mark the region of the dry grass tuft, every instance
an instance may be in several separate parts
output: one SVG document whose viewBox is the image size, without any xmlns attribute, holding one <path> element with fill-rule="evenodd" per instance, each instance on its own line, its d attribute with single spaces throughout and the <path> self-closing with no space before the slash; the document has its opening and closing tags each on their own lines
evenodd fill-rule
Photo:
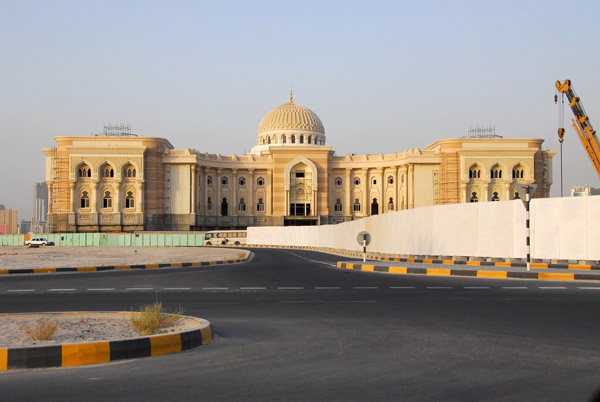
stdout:
<svg viewBox="0 0 600 402">
<path fill-rule="evenodd" d="M 48 322 L 44 320 L 40 320 L 37 327 L 31 327 L 25 324 L 22 327 L 28 336 L 32 341 L 41 341 L 50 339 L 53 335 L 58 327 L 59 323 L 57 322 Z"/>
<path fill-rule="evenodd" d="M 142 305 L 139 312 L 132 311 L 130 322 L 131 324 L 138 334 L 143 336 L 163 333 L 165 328 L 180 320 L 184 310 L 180 305 L 178 310 L 172 313 L 163 312 L 162 302 L 157 302 L 150 304 Z"/>
</svg>

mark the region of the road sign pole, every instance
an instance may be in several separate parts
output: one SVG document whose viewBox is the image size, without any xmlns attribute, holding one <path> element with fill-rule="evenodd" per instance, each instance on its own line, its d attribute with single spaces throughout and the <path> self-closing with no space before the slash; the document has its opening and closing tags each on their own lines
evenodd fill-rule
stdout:
<svg viewBox="0 0 600 402">
<path fill-rule="evenodd" d="M 363 237 L 363 262 L 366 262 L 366 235 L 364 239 Z"/>
</svg>

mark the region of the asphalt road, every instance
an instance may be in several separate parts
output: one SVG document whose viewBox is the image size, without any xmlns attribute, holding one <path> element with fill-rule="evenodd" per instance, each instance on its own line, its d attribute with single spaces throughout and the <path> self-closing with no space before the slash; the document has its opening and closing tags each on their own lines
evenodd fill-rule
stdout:
<svg viewBox="0 0 600 402">
<path fill-rule="evenodd" d="M 210 400 L 233 401 L 589 401 L 600 388 L 600 285 L 581 282 L 558 282 L 399 275 L 349 271 L 333 268 L 334 262 L 343 258 L 309 251 L 256 249 L 252 263 L 198 268 L 0 277 L 0 312 L 68 311 L 96 310 L 127 311 L 158 299 L 171 310 L 181 305 L 186 314 L 206 318 L 213 324 L 214 338 L 210 344 L 182 353 L 99 365 L 0 372 L 0 401 L 166 401 Z"/>
</svg>

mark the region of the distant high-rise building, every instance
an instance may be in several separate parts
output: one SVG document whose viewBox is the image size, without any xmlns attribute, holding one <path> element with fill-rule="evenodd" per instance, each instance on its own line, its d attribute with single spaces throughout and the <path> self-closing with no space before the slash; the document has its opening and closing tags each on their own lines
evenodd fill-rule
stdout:
<svg viewBox="0 0 600 402">
<path fill-rule="evenodd" d="M 19 226 L 19 233 L 21 234 L 25 234 L 31 232 L 32 226 L 32 222 L 30 221 L 22 220 Z"/>
<path fill-rule="evenodd" d="M 43 233 L 46 231 L 48 200 L 48 188 L 46 182 L 35 182 L 33 188 L 33 213 L 30 230 L 36 233 Z"/>
<path fill-rule="evenodd" d="M 0 234 L 18 234 L 17 225 L 17 211 L 9 209 L 0 209 Z"/>
</svg>

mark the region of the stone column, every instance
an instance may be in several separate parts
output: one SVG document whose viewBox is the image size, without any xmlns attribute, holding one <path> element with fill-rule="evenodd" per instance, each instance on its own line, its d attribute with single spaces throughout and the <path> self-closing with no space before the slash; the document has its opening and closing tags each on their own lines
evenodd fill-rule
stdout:
<svg viewBox="0 0 600 402">
<path fill-rule="evenodd" d="M 399 209 L 399 199 L 400 199 L 398 191 L 399 187 L 398 185 L 399 179 L 399 167 L 395 167 L 393 172 L 394 182 L 393 188 L 394 190 L 394 211 L 398 211 Z"/>
<path fill-rule="evenodd" d="M 191 214 L 196 214 L 196 170 L 195 166 L 191 165 L 190 164 L 191 178 L 191 206 L 190 210 Z"/>
<path fill-rule="evenodd" d="M 408 168 L 407 186 L 407 190 L 408 194 L 407 204 L 410 209 L 414 208 L 414 165 L 410 164 Z"/>
<path fill-rule="evenodd" d="M 369 196 L 370 198 L 369 189 L 369 168 L 363 168 L 361 172 L 361 189 L 363 193 L 363 211 L 362 209 L 363 216 L 369 216 L 370 212 L 369 211 Z"/>
<path fill-rule="evenodd" d="M 223 169 L 219 168 L 216 171 L 216 179 L 217 190 L 215 206 L 216 210 L 216 215 L 218 216 L 222 216 L 221 213 L 221 206 L 222 202 L 221 193 L 221 180 L 222 170 Z"/>
<path fill-rule="evenodd" d="M 267 172 L 266 184 L 267 184 L 266 192 L 267 200 L 266 210 L 267 216 L 272 216 L 272 210 L 273 212 L 272 203 L 272 173 L 273 173 L 271 169 L 268 169 Z M 287 195 L 286 198 L 286 209 L 285 209 L 287 212 Z"/>
<path fill-rule="evenodd" d="M 239 202 L 237 191 L 237 169 L 232 169 L 232 199 L 233 197 L 232 206 L 232 211 L 231 215 L 234 216 L 238 215 L 238 200 Z"/>
<path fill-rule="evenodd" d="M 248 194 L 247 198 L 248 198 L 247 202 L 248 208 L 248 214 L 249 216 L 256 215 L 255 207 L 253 190 L 254 176 L 254 169 L 248 169 L 248 178 L 247 182 L 248 186 Z"/>
<path fill-rule="evenodd" d="M 384 167 L 381 171 L 380 176 L 380 183 L 378 187 L 380 192 L 380 202 L 379 200 L 380 208 L 380 212 L 378 213 L 382 214 L 386 213 L 387 202 L 386 198 L 385 187 L 386 186 L 385 179 L 386 181 L 385 174 L 385 169 Z"/>
<path fill-rule="evenodd" d="M 122 180 L 116 178 L 115 183 L 115 206 L 114 210 L 117 214 L 121 212 L 121 190 L 120 192 L 121 184 Z"/>
<path fill-rule="evenodd" d="M 94 180 L 91 184 L 91 195 L 90 193 L 91 199 L 90 212 L 93 213 L 97 213 L 98 211 L 97 207 L 98 203 L 97 204 L 98 192 L 98 182 Z"/>
<path fill-rule="evenodd" d="M 352 205 L 351 184 L 352 178 L 351 176 L 352 170 L 347 168 L 345 171 L 345 177 L 344 186 L 345 200 L 344 205 L 345 216 L 349 216 L 352 215 L 352 209 L 351 203 Z"/>
</svg>

